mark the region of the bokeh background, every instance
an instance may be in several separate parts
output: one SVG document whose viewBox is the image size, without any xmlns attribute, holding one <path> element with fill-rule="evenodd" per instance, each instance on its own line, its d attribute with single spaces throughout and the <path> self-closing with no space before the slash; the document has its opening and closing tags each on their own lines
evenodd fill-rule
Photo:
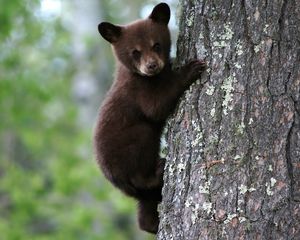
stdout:
<svg viewBox="0 0 300 240">
<path fill-rule="evenodd" d="M 97 26 L 102 20 L 123 24 L 135 19 L 148 16 L 157 1 L 120 0 L 0 0 L 0 240 L 75 240 L 79 239 L 116 240 L 155 239 L 149 234 L 143 233 L 137 228 L 135 202 L 114 189 L 103 177 L 94 159 L 92 144 L 92 134 L 99 105 L 112 81 L 114 62 L 110 46 L 98 35 Z M 173 7 L 171 29 L 176 31 L 176 1 L 166 1 Z M 177 34 L 173 34 L 174 40 Z"/>
</svg>

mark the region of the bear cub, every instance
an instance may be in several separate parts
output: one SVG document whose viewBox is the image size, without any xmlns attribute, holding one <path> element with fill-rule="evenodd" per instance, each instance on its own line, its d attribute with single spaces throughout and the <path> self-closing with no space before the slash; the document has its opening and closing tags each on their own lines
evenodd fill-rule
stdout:
<svg viewBox="0 0 300 240">
<path fill-rule="evenodd" d="M 170 60 L 170 33 L 167 25 L 170 18 L 170 8 L 165 2 L 156 5 L 147 19 L 136 21 L 126 26 L 114 25 L 105 21 L 98 25 L 99 32 L 104 39 L 111 43 L 117 62 L 116 77 L 101 107 L 95 130 L 94 142 L 96 158 L 106 178 L 114 185 L 126 194 L 138 200 L 138 221 L 141 229 L 151 233 L 157 233 L 159 222 L 157 206 L 162 199 L 161 192 L 163 184 L 163 175 L 165 160 L 159 157 L 160 139 L 165 122 L 175 108 L 183 92 L 198 78 L 205 69 L 205 62 L 200 60 L 193 60 L 181 67 L 173 71 Z"/>
</svg>

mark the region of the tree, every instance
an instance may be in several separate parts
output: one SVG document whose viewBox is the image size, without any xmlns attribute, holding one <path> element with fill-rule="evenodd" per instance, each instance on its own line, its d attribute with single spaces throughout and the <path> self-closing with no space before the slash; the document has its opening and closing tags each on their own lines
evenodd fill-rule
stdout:
<svg viewBox="0 0 300 240">
<path fill-rule="evenodd" d="M 186 93 L 175 114 L 168 124 L 166 138 L 169 145 L 164 180 L 163 199 L 160 209 L 161 223 L 157 239 L 298 239 L 300 235 L 300 27 L 300 2 L 291 0 L 261 1 L 204 1 L 181 1 L 180 10 L 180 31 L 177 46 L 177 62 L 181 63 L 192 58 L 206 58 L 208 65 L 207 74 Z"/>
</svg>

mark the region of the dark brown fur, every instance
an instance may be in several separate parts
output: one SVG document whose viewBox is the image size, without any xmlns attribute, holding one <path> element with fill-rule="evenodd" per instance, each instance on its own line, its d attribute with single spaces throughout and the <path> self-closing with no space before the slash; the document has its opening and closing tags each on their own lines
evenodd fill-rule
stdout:
<svg viewBox="0 0 300 240">
<path fill-rule="evenodd" d="M 170 47 L 170 34 L 167 26 L 170 15 L 168 4 L 162 3 L 154 8 L 149 18 L 144 20 L 140 20 L 126 26 L 116 26 L 109 23 L 101 23 L 98 28 L 101 35 L 112 44 L 118 63 L 116 78 L 103 103 L 95 131 L 95 147 L 97 160 L 104 174 L 112 183 L 126 194 L 135 198 L 139 201 L 139 224 L 141 229 L 153 233 L 157 233 L 159 221 L 157 210 L 157 204 L 162 200 L 161 191 L 163 184 L 163 173 L 165 160 L 159 158 L 160 140 L 161 134 L 167 118 L 171 114 L 184 90 L 199 77 L 206 64 L 202 61 L 194 60 L 176 71 L 172 70 L 169 57 Z"/>
</svg>

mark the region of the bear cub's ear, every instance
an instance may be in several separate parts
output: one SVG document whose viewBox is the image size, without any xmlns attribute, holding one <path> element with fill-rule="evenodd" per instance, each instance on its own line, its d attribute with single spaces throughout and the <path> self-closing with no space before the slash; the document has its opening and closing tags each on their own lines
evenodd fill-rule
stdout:
<svg viewBox="0 0 300 240">
<path fill-rule="evenodd" d="M 107 40 L 107 41 L 111 43 L 115 43 L 117 41 L 121 35 L 122 31 L 122 27 L 114 25 L 110 23 L 106 22 L 103 22 L 98 25 L 98 30 L 102 37 Z"/>
<path fill-rule="evenodd" d="M 160 23 L 167 25 L 169 21 L 170 17 L 170 10 L 169 6 L 165 3 L 159 3 L 161 4 L 156 5 L 153 10 L 149 17 L 151 19 L 155 22 Z"/>
</svg>

